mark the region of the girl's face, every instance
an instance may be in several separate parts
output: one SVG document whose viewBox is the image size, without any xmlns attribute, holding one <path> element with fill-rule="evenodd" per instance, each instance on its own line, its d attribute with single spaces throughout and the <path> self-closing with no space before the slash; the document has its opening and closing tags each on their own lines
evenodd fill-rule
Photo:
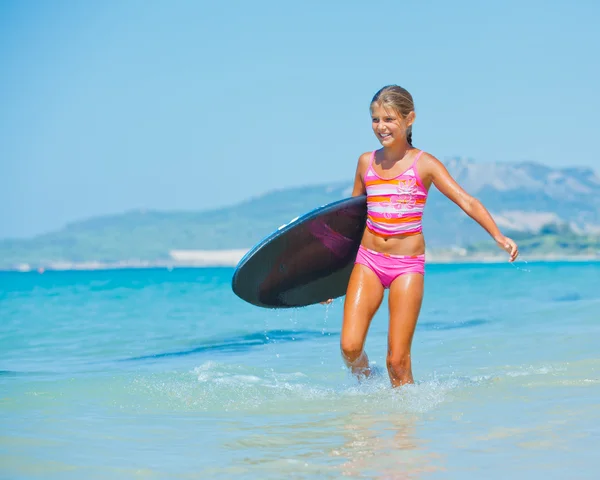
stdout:
<svg viewBox="0 0 600 480">
<path fill-rule="evenodd" d="M 406 132 L 409 126 L 411 126 L 414 120 L 414 112 L 411 112 L 408 116 L 403 118 L 400 113 L 389 107 L 382 106 L 374 103 L 371 107 L 372 125 L 373 131 L 380 142 L 385 148 L 401 142 L 406 142 Z"/>
</svg>

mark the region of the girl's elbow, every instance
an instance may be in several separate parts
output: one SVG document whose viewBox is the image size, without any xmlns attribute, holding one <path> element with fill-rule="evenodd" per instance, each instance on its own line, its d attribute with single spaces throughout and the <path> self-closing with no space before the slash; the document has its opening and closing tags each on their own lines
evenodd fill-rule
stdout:
<svg viewBox="0 0 600 480">
<path fill-rule="evenodd" d="M 465 212 L 467 215 L 472 216 L 478 209 L 482 207 L 482 205 L 480 201 L 476 198 L 471 196 L 467 196 L 463 201 L 462 204 L 462 208 Z"/>
</svg>

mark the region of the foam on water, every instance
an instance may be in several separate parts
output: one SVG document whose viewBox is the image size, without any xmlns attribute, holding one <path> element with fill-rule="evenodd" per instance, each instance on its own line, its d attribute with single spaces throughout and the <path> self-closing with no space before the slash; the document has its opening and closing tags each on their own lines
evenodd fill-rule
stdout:
<svg viewBox="0 0 600 480">
<path fill-rule="evenodd" d="M 212 361 L 208 361 L 188 372 L 168 375 L 160 374 L 146 375 L 135 380 L 130 391 L 136 398 L 142 399 L 146 409 L 207 412 L 220 413 L 226 412 L 283 413 L 292 411 L 320 413 L 324 411 L 340 413 L 354 411 L 370 412 L 425 413 L 435 408 L 457 392 L 483 384 L 488 379 L 461 378 L 449 376 L 436 377 L 392 390 L 387 374 L 381 372 L 359 382 L 344 369 L 340 369 L 337 374 L 323 372 L 309 376 L 302 371 L 280 373 L 270 368 L 264 369 L 247 367 Z"/>
</svg>

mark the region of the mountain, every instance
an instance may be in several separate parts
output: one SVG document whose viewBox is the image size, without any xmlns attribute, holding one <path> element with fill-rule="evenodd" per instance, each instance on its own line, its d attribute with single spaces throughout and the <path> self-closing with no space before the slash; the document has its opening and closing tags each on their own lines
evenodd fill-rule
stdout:
<svg viewBox="0 0 600 480">
<path fill-rule="evenodd" d="M 537 233 L 547 224 L 566 224 L 575 232 L 585 234 L 600 234 L 600 179 L 591 169 L 581 168 L 552 169 L 546 166 L 529 162 L 515 163 L 477 163 L 469 159 L 455 158 L 444 162 L 450 173 L 463 188 L 483 202 L 503 230 Z M 487 234 L 461 211 L 438 192 L 433 191 L 429 202 L 427 216 L 424 220 L 424 226 L 428 228 L 430 246 L 455 245 L 467 245 L 487 238 Z"/>
<path fill-rule="evenodd" d="M 171 250 L 189 250 L 240 249 L 248 248 L 281 225 L 316 207 L 349 196 L 352 190 L 349 181 L 335 184 L 300 187 L 272 191 L 231 206 L 215 210 L 196 212 L 166 212 L 139 210 L 117 215 L 97 217 L 66 225 L 63 229 L 28 239 L 8 239 L 0 241 L 0 268 L 11 268 L 19 264 L 42 265 L 52 262 L 83 262 L 154 261 L 167 260 Z M 478 163 L 468 159 L 454 158 L 445 162 L 450 173 L 467 191 L 481 200 L 504 231 L 537 234 L 549 225 L 565 225 L 571 233 L 585 235 L 600 234 L 600 179 L 592 170 L 578 167 L 557 169 L 534 163 Z M 432 187 L 424 218 L 424 225 L 428 247 L 435 248 L 473 245 L 489 238 L 485 232 L 456 206 Z"/>
<path fill-rule="evenodd" d="M 600 179 L 590 168 L 576 168 L 552 169 L 543 165 L 527 162 L 515 164 L 498 163 L 492 164 L 478 164 L 472 161 L 459 159 L 453 159 L 447 162 L 447 167 L 457 181 L 469 191 L 477 195 L 490 209 L 508 218 L 519 212 L 554 215 L 559 219 L 570 224 L 577 229 L 585 230 L 587 225 L 594 229 L 600 222 Z M 520 228 L 538 230 L 542 225 L 528 225 L 526 221 L 521 223 Z"/>
</svg>

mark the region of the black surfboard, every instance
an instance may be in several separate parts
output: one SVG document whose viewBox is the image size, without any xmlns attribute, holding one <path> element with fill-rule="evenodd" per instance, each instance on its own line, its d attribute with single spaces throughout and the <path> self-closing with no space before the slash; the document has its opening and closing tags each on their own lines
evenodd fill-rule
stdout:
<svg viewBox="0 0 600 480">
<path fill-rule="evenodd" d="M 342 200 L 317 208 L 283 226 L 253 247 L 240 261 L 235 270 L 232 281 L 232 289 L 237 296 L 254 305 L 267 308 L 285 308 L 306 306 L 344 295 L 364 230 L 366 221 L 366 195 Z"/>
</svg>

